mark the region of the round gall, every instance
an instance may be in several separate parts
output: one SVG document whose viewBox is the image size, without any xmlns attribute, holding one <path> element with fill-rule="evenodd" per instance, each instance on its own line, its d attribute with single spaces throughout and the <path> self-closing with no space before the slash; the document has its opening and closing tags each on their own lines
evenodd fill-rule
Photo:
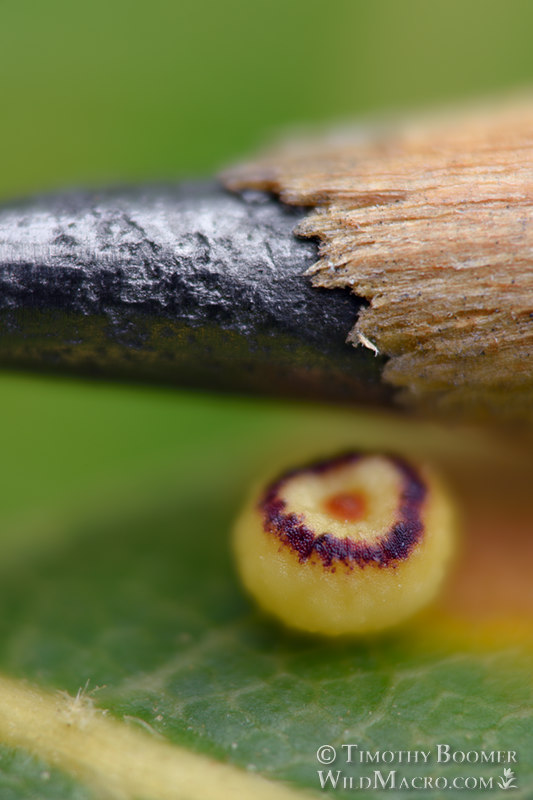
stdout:
<svg viewBox="0 0 533 800">
<path fill-rule="evenodd" d="M 237 521 L 235 529 L 235 548 L 239 569 L 245 585 L 261 606 L 292 627 L 328 635 L 371 633 L 397 625 L 427 605 L 436 595 L 446 573 L 453 547 L 455 516 L 452 504 L 436 476 L 426 466 L 416 466 L 396 456 L 352 452 L 286 472 L 253 494 Z"/>
</svg>

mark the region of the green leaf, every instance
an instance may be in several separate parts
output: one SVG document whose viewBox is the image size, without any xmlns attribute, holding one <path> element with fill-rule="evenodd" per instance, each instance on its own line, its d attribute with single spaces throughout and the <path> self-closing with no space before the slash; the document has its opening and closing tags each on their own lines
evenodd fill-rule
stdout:
<svg viewBox="0 0 533 800">
<path fill-rule="evenodd" d="M 23 751 L 8 747 L 0 746 L 0 797 L 4 800 L 18 800 L 22 798 L 38 798 L 42 800 L 90 800 L 92 794 L 88 788 L 82 785 L 76 780 L 47 764 L 43 760 L 30 755 Z"/>
<path fill-rule="evenodd" d="M 470 648 L 441 622 L 421 622 L 393 635 L 361 642 L 330 642 L 289 632 L 257 611 L 242 591 L 234 569 L 229 541 L 232 521 L 252 476 L 276 460 L 285 465 L 299 453 L 322 452 L 325 441 L 334 449 L 348 439 L 366 443 L 373 439 L 409 441 L 414 427 L 343 413 L 226 399 L 3 378 L 4 402 L 11 396 L 12 416 L 20 422 L 4 451 L 5 463 L 15 465 L 3 475 L 4 492 L 13 494 L 24 471 L 27 503 L 19 518 L 9 496 L 4 499 L 5 558 L 0 560 L 0 672 L 45 689 L 83 695 L 129 728 L 167 742 L 305 790 L 320 789 L 316 751 L 321 744 L 334 745 L 339 755 L 331 768 L 349 775 L 373 774 L 376 764 L 345 765 L 342 744 L 356 744 L 359 751 L 433 751 L 430 764 L 394 764 L 399 775 L 493 777 L 492 797 L 504 796 L 495 782 L 505 766 L 514 768 L 522 797 L 533 792 L 533 745 L 531 665 L 526 646 Z M 22 752 L 0 750 L 0 796 L 15 800 L 31 797 L 86 798 L 88 789 L 70 776 L 71 763 L 45 764 Z M 437 764 L 433 755 L 439 742 L 461 751 L 518 750 L 519 764 Z M 449 433 L 423 429 L 426 447 L 449 447 Z M 356 797 L 392 796 L 390 791 L 357 791 Z M 435 790 L 415 791 L 416 797 L 436 798 Z M 336 789 L 334 796 L 353 796 L 354 791 Z M 450 796 L 470 796 L 472 791 L 452 791 Z"/>
</svg>

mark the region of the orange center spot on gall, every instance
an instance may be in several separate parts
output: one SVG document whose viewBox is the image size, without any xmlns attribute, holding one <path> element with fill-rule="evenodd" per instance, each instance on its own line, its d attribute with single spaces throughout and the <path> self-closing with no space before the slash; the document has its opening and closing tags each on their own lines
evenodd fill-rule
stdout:
<svg viewBox="0 0 533 800">
<path fill-rule="evenodd" d="M 362 492 L 352 491 L 346 492 L 339 492 L 327 498 L 324 502 L 324 506 L 327 513 L 341 521 L 352 522 L 362 519 L 366 511 L 366 500 Z"/>
</svg>

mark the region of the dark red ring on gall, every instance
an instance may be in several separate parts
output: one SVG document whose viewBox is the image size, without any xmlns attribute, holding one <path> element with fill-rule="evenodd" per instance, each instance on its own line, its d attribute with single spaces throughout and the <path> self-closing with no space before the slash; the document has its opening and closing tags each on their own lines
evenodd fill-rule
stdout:
<svg viewBox="0 0 533 800">
<path fill-rule="evenodd" d="M 265 532 L 276 535 L 281 542 L 296 552 L 301 563 L 316 554 L 329 569 L 336 561 L 353 567 L 355 563 L 362 568 L 368 565 L 394 568 L 398 562 L 407 559 L 414 548 L 423 539 L 424 527 L 421 517 L 421 509 L 427 493 L 427 487 L 414 468 L 401 458 L 393 455 L 384 456 L 401 472 L 404 482 L 399 498 L 398 519 L 389 531 L 370 544 L 345 538 L 341 539 L 330 533 L 317 534 L 305 524 L 305 516 L 286 512 L 286 503 L 280 496 L 280 492 L 289 480 L 298 475 L 308 474 L 323 474 L 359 460 L 370 454 L 351 452 L 288 471 L 268 486 L 259 504 Z"/>
</svg>

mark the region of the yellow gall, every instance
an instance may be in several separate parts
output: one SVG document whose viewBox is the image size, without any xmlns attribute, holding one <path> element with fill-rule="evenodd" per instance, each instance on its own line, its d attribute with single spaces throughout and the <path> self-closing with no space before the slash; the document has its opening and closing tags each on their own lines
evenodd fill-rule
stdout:
<svg viewBox="0 0 533 800">
<path fill-rule="evenodd" d="M 351 452 L 286 472 L 252 494 L 236 523 L 234 541 L 238 567 L 245 586 L 265 610 L 275 615 L 289 626 L 326 635 L 361 634 L 381 631 L 399 624 L 434 600 L 446 574 L 453 549 L 455 526 L 454 507 L 436 474 L 425 465 L 414 465 L 397 456 Z"/>
</svg>

